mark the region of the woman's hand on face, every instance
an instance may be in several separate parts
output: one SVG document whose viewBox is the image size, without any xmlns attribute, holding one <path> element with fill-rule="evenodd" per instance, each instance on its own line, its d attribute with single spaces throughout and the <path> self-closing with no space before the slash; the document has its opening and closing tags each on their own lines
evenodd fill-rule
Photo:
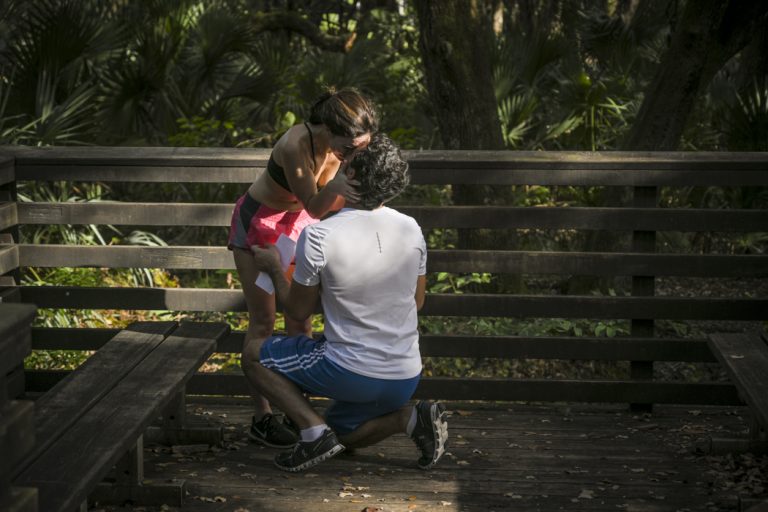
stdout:
<svg viewBox="0 0 768 512">
<path fill-rule="evenodd" d="M 357 188 L 360 184 L 360 182 L 348 176 L 348 169 L 350 164 L 350 160 L 344 160 L 341 164 L 335 176 L 326 186 L 332 186 L 335 193 L 344 198 L 346 203 L 356 203 L 360 200 L 360 195 Z"/>
</svg>

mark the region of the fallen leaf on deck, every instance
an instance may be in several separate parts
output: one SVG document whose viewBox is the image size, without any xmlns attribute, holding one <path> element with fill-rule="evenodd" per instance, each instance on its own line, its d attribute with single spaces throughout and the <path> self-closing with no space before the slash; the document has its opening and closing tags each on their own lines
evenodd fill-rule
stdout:
<svg viewBox="0 0 768 512">
<path fill-rule="evenodd" d="M 734 359 L 743 359 L 745 356 L 738 354 L 733 354 L 729 356 L 731 357 L 729 358 Z"/>
<path fill-rule="evenodd" d="M 342 498 L 355 496 L 354 495 L 354 494 L 350 492 L 342 491 L 338 493 L 338 496 Z"/>
<path fill-rule="evenodd" d="M 227 500 L 225 497 L 221 496 L 216 496 L 214 499 L 215 502 L 219 502 L 223 503 L 227 501 Z"/>
<path fill-rule="evenodd" d="M 452 505 L 452 502 L 445 501 L 441 501 L 439 502 L 441 506 L 448 506 Z"/>
<path fill-rule="evenodd" d="M 593 490 L 583 489 L 579 495 L 578 498 L 583 499 L 594 499 L 594 492 Z"/>
</svg>

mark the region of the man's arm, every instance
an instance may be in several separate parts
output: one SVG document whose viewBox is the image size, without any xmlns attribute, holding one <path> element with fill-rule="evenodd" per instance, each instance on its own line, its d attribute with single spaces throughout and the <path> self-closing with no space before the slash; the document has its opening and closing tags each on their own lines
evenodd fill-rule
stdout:
<svg viewBox="0 0 768 512">
<path fill-rule="evenodd" d="M 419 275 L 417 279 L 417 285 L 415 295 L 416 307 L 417 305 L 417 311 L 421 309 L 424 303 L 425 298 L 426 284 L 426 275 Z"/>
<path fill-rule="evenodd" d="M 266 248 L 262 248 L 252 245 L 251 250 L 254 255 L 256 266 L 259 270 L 268 273 L 274 285 L 278 301 L 284 306 L 286 315 L 295 320 L 301 322 L 308 318 L 313 314 L 319 295 L 319 285 L 307 286 L 288 280 L 282 270 L 278 250 L 272 244 Z"/>
</svg>

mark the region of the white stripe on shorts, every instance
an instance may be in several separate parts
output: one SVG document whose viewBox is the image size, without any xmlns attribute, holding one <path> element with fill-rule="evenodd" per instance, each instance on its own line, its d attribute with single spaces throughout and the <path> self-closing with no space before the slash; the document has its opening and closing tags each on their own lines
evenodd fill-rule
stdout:
<svg viewBox="0 0 768 512">
<path fill-rule="evenodd" d="M 314 349 L 308 354 L 294 355 L 283 358 L 268 358 L 261 361 L 261 364 L 268 368 L 274 368 L 279 370 L 284 373 L 288 373 L 300 369 L 306 369 L 310 368 L 322 360 L 325 352 L 325 343 L 318 349 Z"/>
</svg>

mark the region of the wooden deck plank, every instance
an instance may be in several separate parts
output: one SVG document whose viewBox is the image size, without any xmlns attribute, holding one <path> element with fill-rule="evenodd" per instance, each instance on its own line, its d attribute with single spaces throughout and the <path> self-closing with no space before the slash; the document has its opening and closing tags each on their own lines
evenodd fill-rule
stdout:
<svg viewBox="0 0 768 512">
<path fill-rule="evenodd" d="M 275 512 L 324 511 L 359 512 L 366 507 L 379 507 L 384 512 L 559 511 L 737 511 L 740 497 L 757 498 L 766 492 L 743 493 L 716 483 L 712 464 L 715 458 L 695 455 L 691 447 L 696 436 L 714 432 L 739 432 L 745 428 L 746 407 L 722 408 L 658 407 L 653 415 L 638 415 L 614 406 L 536 406 L 520 404 L 450 403 L 448 455 L 430 472 L 415 468 L 416 449 L 405 435 L 394 436 L 377 445 L 359 450 L 353 456 L 341 455 L 303 473 L 288 474 L 275 469 L 271 460 L 278 451 L 249 443 L 245 434 L 251 411 L 246 401 L 231 399 L 222 404 L 211 398 L 188 405 L 190 412 L 221 423 L 227 435 L 225 450 L 180 455 L 162 447 L 147 447 L 147 478 L 185 478 L 191 493 L 183 509 L 189 512 L 246 510 Z M 127 511 L 131 508 L 107 507 L 107 511 Z M 754 479 L 766 477 L 753 471 Z M 314 402 L 321 409 L 326 401 Z"/>
</svg>

